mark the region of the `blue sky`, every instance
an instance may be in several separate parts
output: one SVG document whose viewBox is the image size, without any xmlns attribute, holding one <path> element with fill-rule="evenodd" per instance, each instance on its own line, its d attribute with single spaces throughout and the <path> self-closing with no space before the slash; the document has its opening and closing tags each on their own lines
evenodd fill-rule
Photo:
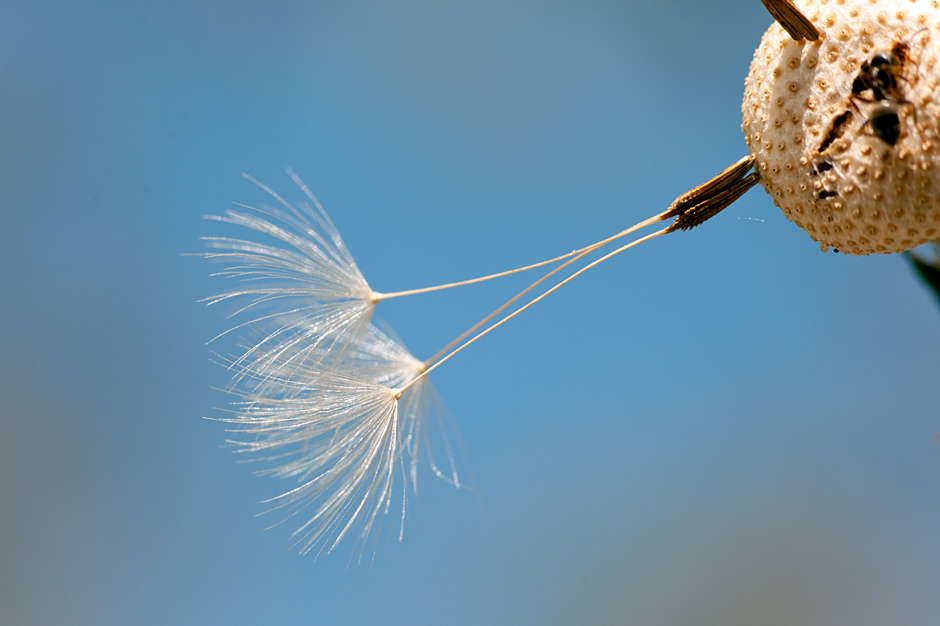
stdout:
<svg viewBox="0 0 940 626">
<path fill-rule="evenodd" d="M 541 260 L 592 242 L 664 209 L 673 198 L 741 158 L 740 99 L 750 57 L 771 17 L 758 2 L 256 2 L 37 2 L 5 8 L 0 30 L 0 317 L 3 333 L 0 424 L 0 622 L 12 624 L 723 624 L 935 624 L 940 613 L 940 470 L 937 306 L 898 255 L 854 258 L 824 253 L 757 189 L 703 227 L 652 241 L 592 271 L 436 371 L 433 380 L 461 431 L 477 489 L 457 492 L 425 475 L 401 544 L 392 541 L 370 565 L 348 567 L 345 548 L 315 562 L 288 550 L 288 528 L 268 529 L 259 503 L 287 485 L 255 476 L 224 447 L 224 425 L 203 419 L 225 405 L 225 371 L 211 363 L 206 341 L 226 328 L 221 312 L 196 303 L 221 288 L 201 259 L 199 236 L 218 234 L 201 216 L 262 199 L 242 171 L 291 196 L 288 165 L 319 195 L 374 289 L 390 291 L 459 280 Z M 524 285 L 526 276 L 393 302 L 379 312 L 419 357 L 426 357 Z"/>
</svg>

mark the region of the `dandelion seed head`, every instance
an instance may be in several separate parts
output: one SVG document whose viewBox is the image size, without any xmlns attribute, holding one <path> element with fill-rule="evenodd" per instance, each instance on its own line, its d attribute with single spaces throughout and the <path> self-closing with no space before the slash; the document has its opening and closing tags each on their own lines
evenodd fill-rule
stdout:
<svg viewBox="0 0 940 626">
<path fill-rule="evenodd" d="M 742 128 L 764 188 L 789 219 L 801 227 L 825 249 L 831 247 L 854 255 L 905 251 L 940 235 L 940 204 L 936 199 L 940 183 L 940 106 L 936 94 L 940 79 L 940 10 L 937 3 L 913 3 L 909 0 L 805 0 L 796 4 L 824 34 L 815 42 L 793 40 L 776 22 L 766 33 L 754 56 L 745 85 Z M 895 56 L 892 64 L 880 64 L 889 54 Z"/>
</svg>

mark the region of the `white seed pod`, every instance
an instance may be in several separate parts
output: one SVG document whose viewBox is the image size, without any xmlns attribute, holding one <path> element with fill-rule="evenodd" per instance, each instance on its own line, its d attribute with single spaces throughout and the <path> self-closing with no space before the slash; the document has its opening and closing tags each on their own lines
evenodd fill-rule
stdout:
<svg viewBox="0 0 940 626">
<path fill-rule="evenodd" d="M 900 252 L 940 237 L 940 42 L 940 0 L 797 0 L 796 4 L 822 34 L 817 42 L 795 41 L 776 23 L 765 33 L 753 59 L 745 84 L 742 130 L 766 191 L 785 215 L 818 241 L 825 252 L 831 246 L 842 252 L 859 255 Z"/>
</svg>

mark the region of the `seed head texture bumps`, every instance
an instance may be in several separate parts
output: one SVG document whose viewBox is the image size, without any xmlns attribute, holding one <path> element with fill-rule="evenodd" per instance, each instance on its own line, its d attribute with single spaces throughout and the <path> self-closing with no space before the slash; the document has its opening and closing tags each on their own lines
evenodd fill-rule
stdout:
<svg viewBox="0 0 940 626">
<path fill-rule="evenodd" d="M 742 130 L 759 172 L 762 185 L 785 215 L 808 233 L 825 250 L 831 247 L 854 255 L 901 252 L 940 236 L 940 0 L 798 0 L 796 4 L 821 32 L 818 42 L 795 41 L 776 23 L 765 33 L 752 61 L 745 84 Z"/>
</svg>

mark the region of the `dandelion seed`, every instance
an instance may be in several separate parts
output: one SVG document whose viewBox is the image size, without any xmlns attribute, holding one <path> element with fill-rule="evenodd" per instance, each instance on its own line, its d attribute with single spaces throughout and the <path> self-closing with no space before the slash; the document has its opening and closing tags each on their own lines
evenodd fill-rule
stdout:
<svg viewBox="0 0 940 626">
<path fill-rule="evenodd" d="M 416 493 L 420 465 L 425 462 L 432 473 L 458 488 L 463 486 L 455 446 L 458 436 L 431 384 L 428 373 L 474 342 L 599 263 L 638 244 L 674 230 L 688 228 L 718 212 L 754 183 L 754 176 L 745 176 L 752 163 L 746 158 L 709 183 L 681 197 L 668 210 L 604 240 L 554 259 L 482 278 L 381 296 L 370 289 L 322 207 L 298 180 L 312 204 L 296 208 L 259 183 L 290 212 L 269 208 L 246 213 L 231 212 L 218 220 L 246 227 L 275 239 L 280 246 L 226 238 L 209 238 L 209 246 L 224 251 L 206 256 L 239 262 L 219 274 L 252 282 L 252 286 L 211 298 L 209 304 L 237 298 L 249 299 L 239 312 L 263 308 L 266 312 L 234 328 L 254 338 L 244 343 L 241 355 L 226 362 L 234 377 L 231 391 L 239 397 L 225 421 L 235 424 L 232 444 L 271 465 L 259 473 L 297 482 L 297 486 L 267 502 L 282 520 L 299 519 L 301 523 L 291 536 L 301 553 L 332 551 L 346 535 L 355 534 L 354 552 L 362 556 L 371 541 L 372 548 L 394 507 L 399 540 L 403 537 L 409 489 Z M 568 258 L 424 362 L 414 357 L 396 337 L 368 322 L 377 301 L 479 282 L 552 263 Z M 578 270 L 465 341 L 464 340 L 545 281 L 605 245 L 643 227 L 674 217 L 674 225 L 626 244 Z"/>
</svg>

